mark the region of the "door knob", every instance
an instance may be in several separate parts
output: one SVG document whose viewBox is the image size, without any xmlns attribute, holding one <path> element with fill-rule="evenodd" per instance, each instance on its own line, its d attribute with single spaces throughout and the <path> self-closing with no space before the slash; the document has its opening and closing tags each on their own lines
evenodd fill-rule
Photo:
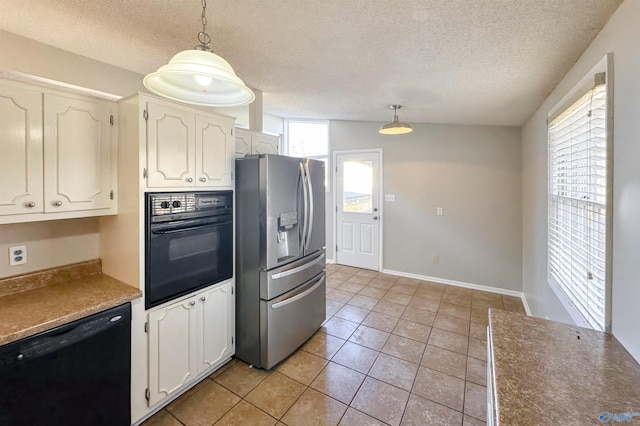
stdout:
<svg viewBox="0 0 640 426">
<path fill-rule="evenodd" d="M 374 216 L 373 219 L 374 220 L 378 220 L 378 216 Z"/>
<path fill-rule="evenodd" d="M 375 212 L 379 211 L 378 210 L 378 209 L 374 207 L 373 210 Z"/>
</svg>

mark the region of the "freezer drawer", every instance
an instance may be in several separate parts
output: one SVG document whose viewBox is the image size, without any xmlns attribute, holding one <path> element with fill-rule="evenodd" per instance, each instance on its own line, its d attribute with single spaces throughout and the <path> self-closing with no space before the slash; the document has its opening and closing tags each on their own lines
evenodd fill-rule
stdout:
<svg viewBox="0 0 640 426">
<path fill-rule="evenodd" d="M 281 267 L 266 271 L 260 271 L 260 298 L 264 300 L 270 300 L 292 290 L 325 270 L 326 266 L 325 251 L 322 249 L 310 255 Z"/>
<path fill-rule="evenodd" d="M 297 349 L 318 330 L 325 319 L 326 295 L 325 273 L 323 272 L 303 285 L 290 292 L 270 301 L 260 300 L 261 330 L 261 368 L 270 369 Z"/>
</svg>

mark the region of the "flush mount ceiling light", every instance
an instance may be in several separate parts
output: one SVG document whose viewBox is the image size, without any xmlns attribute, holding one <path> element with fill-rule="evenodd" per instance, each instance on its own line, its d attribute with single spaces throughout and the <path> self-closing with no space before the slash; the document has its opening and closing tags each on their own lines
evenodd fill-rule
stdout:
<svg viewBox="0 0 640 426">
<path fill-rule="evenodd" d="M 161 67 L 156 71 L 144 77 L 143 84 L 149 91 L 166 98 L 196 105 L 219 107 L 241 106 L 253 102 L 255 95 L 236 75 L 230 64 L 218 55 L 214 54 L 209 46 L 211 40 L 206 31 L 206 0 L 202 0 L 202 31 L 198 33 L 199 44 L 192 49 L 183 51 L 175 55 L 168 64 Z"/>
<path fill-rule="evenodd" d="M 394 114 L 392 122 L 387 123 L 380 127 L 379 132 L 381 134 L 393 135 L 404 134 L 409 133 L 413 131 L 412 127 L 408 123 L 400 122 L 398 121 L 397 110 L 401 108 L 401 105 L 391 105 L 388 107 L 394 110 Z"/>
</svg>

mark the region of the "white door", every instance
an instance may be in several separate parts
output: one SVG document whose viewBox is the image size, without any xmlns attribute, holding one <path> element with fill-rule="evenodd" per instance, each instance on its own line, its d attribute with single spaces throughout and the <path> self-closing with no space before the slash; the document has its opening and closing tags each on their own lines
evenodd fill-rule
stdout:
<svg viewBox="0 0 640 426">
<path fill-rule="evenodd" d="M 369 151 L 354 153 L 336 153 L 336 201 L 336 263 L 374 270 L 380 270 L 380 232 L 381 224 L 379 191 L 380 183 L 380 151 Z"/>
<path fill-rule="evenodd" d="M 234 353 L 232 339 L 232 333 L 234 329 L 233 318 L 233 309 L 235 305 L 233 302 L 233 297 L 231 293 L 232 282 L 228 282 L 217 286 L 198 297 L 202 313 L 203 322 L 201 330 L 202 334 L 199 339 L 200 345 L 198 349 L 198 374 L 211 367 L 218 362 Z"/>
<path fill-rule="evenodd" d="M 195 171 L 197 179 L 196 186 L 220 186 L 227 187 L 232 186 L 232 175 L 235 164 L 234 152 L 235 148 L 235 142 L 232 136 L 233 121 L 221 119 L 214 116 L 196 115 L 196 133 L 195 137 L 196 147 L 195 154 L 196 164 Z"/>
</svg>

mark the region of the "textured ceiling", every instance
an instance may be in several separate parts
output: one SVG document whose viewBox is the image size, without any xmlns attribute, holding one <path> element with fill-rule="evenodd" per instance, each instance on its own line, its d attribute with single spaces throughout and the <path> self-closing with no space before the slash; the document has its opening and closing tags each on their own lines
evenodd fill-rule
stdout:
<svg viewBox="0 0 640 426">
<path fill-rule="evenodd" d="M 378 121 L 389 121 L 393 114 L 386 106 L 393 103 L 405 106 L 398 114 L 403 122 L 520 125 L 529 117 L 584 51 L 623 0 L 209 0 L 207 10 L 213 50 L 231 63 L 239 77 L 249 86 L 264 91 L 264 112 L 283 117 Z M 154 71 L 178 52 L 197 45 L 196 35 L 200 28 L 201 1 L 195 0 L 0 0 L 0 29 L 69 51 L 143 74 Z"/>
</svg>

